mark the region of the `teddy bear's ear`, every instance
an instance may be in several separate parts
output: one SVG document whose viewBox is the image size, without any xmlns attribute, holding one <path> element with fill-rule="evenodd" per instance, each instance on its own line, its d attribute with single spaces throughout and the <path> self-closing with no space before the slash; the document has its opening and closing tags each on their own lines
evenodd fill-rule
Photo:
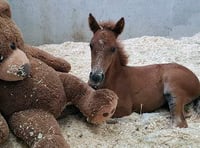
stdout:
<svg viewBox="0 0 200 148">
<path fill-rule="evenodd" d="M 0 0 L 0 14 L 7 15 L 5 16 L 11 17 L 11 12 L 9 4 L 6 0 Z"/>
</svg>

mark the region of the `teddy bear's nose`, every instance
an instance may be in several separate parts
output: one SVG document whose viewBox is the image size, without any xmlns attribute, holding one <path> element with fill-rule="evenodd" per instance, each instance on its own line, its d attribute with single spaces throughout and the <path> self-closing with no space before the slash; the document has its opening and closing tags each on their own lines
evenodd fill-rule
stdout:
<svg viewBox="0 0 200 148">
<path fill-rule="evenodd" d="M 26 64 L 22 65 L 19 69 L 17 73 L 17 75 L 22 77 L 26 77 L 30 74 L 31 66 L 29 64 Z"/>
</svg>

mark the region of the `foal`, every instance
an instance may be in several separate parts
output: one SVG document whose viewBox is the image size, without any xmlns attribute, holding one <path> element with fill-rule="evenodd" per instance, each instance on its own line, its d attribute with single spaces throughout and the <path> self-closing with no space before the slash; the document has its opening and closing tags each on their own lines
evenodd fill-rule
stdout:
<svg viewBox="0 0 200 148">
<path fill-rule="evenodd" d="M 113 117 L 120 117 L 128 115 L 134 112 L 150 112 L 155 110 L 168 103 L 172 118 L 172 122 L 175 126 L 180 127 L 187 127 L 187 123 L 184 116 L 184 105 L 189 103 L 196 99 L 200 96 L 200 84 L 198 78 L 188 69 L 180 65 L 174 63 L 164 64 L 159 64 L 144 66 L 133 67 L 127 66 L 128 57 L 125 53 L 123 48 L 117 39 L 118 36 L 123 30 L 125 22 L 123 17 L 116 24 L 112 22 L 106 22 L 98 24 L 94 17 L 89 13 L 89 26 L 93 34 L 90 44 L 91 52 L 91 70 L 88 83 L 94 88 L 98 89 L 103 88 L 107 88 L 112 90 L 118 95 L 119 99 L 117 108 L 115 113 Z"/>
</svg>

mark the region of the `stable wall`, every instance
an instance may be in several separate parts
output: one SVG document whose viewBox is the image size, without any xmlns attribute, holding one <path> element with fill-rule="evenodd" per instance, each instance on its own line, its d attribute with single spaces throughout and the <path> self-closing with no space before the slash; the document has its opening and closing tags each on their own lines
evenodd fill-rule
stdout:
<svg viewBox="0 0 200 148">
<path fill-rule="evenodd" d="M 126 23 L 124 31 L 120 38 L 125 39 L 147 35 L 154 36 L 164 36 L 176 38 L 184 36 L 191 36 L 199 32 L 200 32 L 200 0 L 8 0 L 11 5 L 14 19 L 23 33 L 26 42 L 34 45 L 38 45 L 48 43 L 61 43 L 65 41 L 89 41 L 92 34 L 89 29 L 87 19 L 90 12 L 99 20 L 105 20 L 110 19 L 116 21 L 123 16 Z"/>
</svg>

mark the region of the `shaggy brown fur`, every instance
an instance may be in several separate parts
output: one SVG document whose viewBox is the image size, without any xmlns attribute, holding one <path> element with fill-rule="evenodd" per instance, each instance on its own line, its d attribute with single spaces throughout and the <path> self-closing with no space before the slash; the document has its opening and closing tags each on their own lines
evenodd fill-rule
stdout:
<svg viewBox="0 0 200 148">
<path fill-rule="evenodd" d="M 125 24 L 123 17 L 115 24 L 111 21 L 98 24 L 95 18 L 90 14 L 88 19 L 90 28 L 94 34 L 92 38 L 90 43 L 91 51 L 91 71 L 90 75 L 89 84 L 96 89 L 101 88 L 107 88 L 112 90 L 118 95 L 119 99 L 116 111 L 113 117 L 120 117 L 128 115 L 135 111 L 139 113 L 144 112 L 150 112 L 161 107 L 167 102 L 172 116 L 172 120 L 175 126 L 182 127 L 187 127 L 187 123 L 184 116 L 184 105 L 189 103 L 196 99 L 200 96 L 200 84 L 198 78 L 188 69 L 178 64 L 173 63 L 165 64 L 158 64 L 138 67 L 134 67 L 126 66 L 127 62 L 127 57 L 122 47 L 117 39 L 118 35 L 122 32 Z"/>
<path fill-rule="evenodd" d="M 6 1 L 1 0 L 0 3 L 0 73 L 4 71 L 2 75 L 0 75 L 0 144 L 4 142 L 8 137 L 9 133 L 8 125 L 15 135 L 20 138 L 31 147 L 38 148 L 48 148 L 50 147 L 65 148 L 69 146 L 62 136 L 59 126 L 56 120 L 60 116 L 67 104 L 74 104 L 87 118 L 89 122 L 98 124 L 106 120 L 112 116 L 117 105 L 117 101 L 118 97 L 112 91 L 104 89 L 96 91 L 90 87 L 85 83 L 76 77 L 70 74 L 63 72 L 68 72 L 70 69 L 70 64 L 64 60 L 53 56 L 39 49 L 24 44 L 23 39 L 19 30 L 11 18 L 10 7 Z"/>
</svg>

